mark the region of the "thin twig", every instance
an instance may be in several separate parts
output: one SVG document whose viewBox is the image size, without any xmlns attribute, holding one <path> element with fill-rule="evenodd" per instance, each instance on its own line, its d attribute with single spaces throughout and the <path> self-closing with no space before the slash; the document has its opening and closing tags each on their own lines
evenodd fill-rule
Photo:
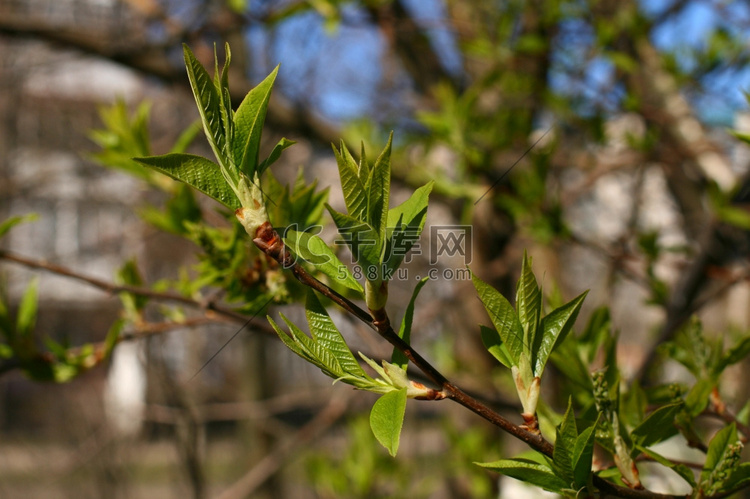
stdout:
<svg viewBox="0 0 750 499">
<path fill-rule="evenodd" d="M 196 309 L 214 312 L 228 318 L 238 321 L 244 321 L 248 319 L 246 315 L 235 311 L 230 308 L 211 302 L 198 301 L 180 294 L 169 292 L 161 292 L 143 287 L 117 284 L 112 282 L 86 275 L 66 267 L 41 260 L 33 259 L 5 250 L 0 250 L 0 260 L 6 260 L 23 266 L 48 272 L 73 279 L 95 287 L 112 295 L 122 293 L 130 293 L 160 301 L 173 302 Z"/>
</svg>

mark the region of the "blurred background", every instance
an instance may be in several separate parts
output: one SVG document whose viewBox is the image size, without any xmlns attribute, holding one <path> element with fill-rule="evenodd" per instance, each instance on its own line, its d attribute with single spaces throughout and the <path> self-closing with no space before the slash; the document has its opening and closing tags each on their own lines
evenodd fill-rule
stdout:
<svg viewBox="0 0 750 499">
<path fill-rule="evenodd" d="M 409 403 L 401 453 L 395 461 L 374 441 L 366 418 L 374 397 L 336 384 L 286 351 L 264 325 L 266 309 L 302 322 L 303 312 L 278 295 L 238 305 L 215 279 L 193 289 L 183 283 L 199 273 L 206 248 L 186 240 L 184 226 L 171 230 L 153 213 L 176 193 L 127 163 L 138 137 L 149 136 L 147 153 L 162 154 L 187 136 L 191 152 L 211 156 L 204 138 L 190 127 L 198 117 L 182 61 L 182 43 L 187 43 L 206 67 L 231 44 L 230 89 L 236 102 L 281 62 L 264 133 L 265 155 L 282 135 L 296 142 L 271 169 L 281 183 L 293 183 L 301 166 L 305 181 L 331 187 L 330 204 L 343 207 L 331 144 L 343 139 L 354 152 L 363 140 L 372 160 L 394 130 L 392 207 L 430 179 L 436 180 L 421 246 L 391 288 L 390 316 L 398 323 L 418 277 L 434 272 L 417 303 L 413 341 L 443 372 L 514 420 L 520 420 L 508 377 L 480 345 L 477 324 L 489 323 L 469 281 L 457 271 L 466 267 L 512 297 L 524 249 L 533 257 L 536 275 L 553 303 L 590 289 L 580 324 L 600 305 L 610 305 L 613 329 L 620 331 L 618 359 L 628 379 L 688 379 L 686 373 L 662 363 L 655 345 L 671 338 L 691 314 L 698 313 L 709 331 L 730 339 L 747 333 L 750 309 L 748 149 L 731 131 L 750 132 L 745 92 L 750 86 L 750 8 L 746 2 L 725 0 L 495 0 L 479 2 L 452 0 L 0 0 L 0 220 L 35 212 L 39 219 L 14 228 L 0 240 L 0 275 L 10 308 L 15 310 L 37 275 L 40 305 L 33 337 L 68 347 L 101 343 L 119 318 L 127 322 L 113 356 L 62 384 L 37 380 L 9 358 L 0 363 L 0 498 L 112 497 L 277 498 L 389 497 L 436 498 L 522 497 L 514 484 L 471 465 L 523 450 L 477 418 L 449 403 Z M 356 350 L 387 359 L 391 350 L 341 313 L 331 314 Z M 152 304 L 135 322 L 116 282 L 154 289 Z M 747 365 L 740 364 L 724 384 L 726 402 L 739 409 L 748 398 Z M 441 239 L 432 227 L 451 227 L 458 247 L 441 249 Z M 199 198 L 202 219 L 224 225 L 213 204 Z M 548 400 L 564 405 L 548 378 Z"/>
</svg>

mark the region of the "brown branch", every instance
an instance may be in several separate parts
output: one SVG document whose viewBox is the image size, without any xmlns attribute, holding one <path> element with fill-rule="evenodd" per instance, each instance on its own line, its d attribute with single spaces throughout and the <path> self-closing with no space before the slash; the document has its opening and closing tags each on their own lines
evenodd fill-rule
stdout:
<svg viewBox="0 0 750 499">
<path fill-rule="evenodd" d="M 155 291 L 151 289 L 142 287 L 118 284 L 83 274 L 69 268 L 51 263 L 44 260 L 38 260 L 25 257 L 6 250 L 0 250 L 0 260 L 6 260 L 30 268 L 44 271 L 76 280 L 97 288 L 111 295 L 122 293 L 129 293 L 161 301 L 173 302 L 193 308 L 204 310 L 209 318 L 212 312 L 237 321 L 246 321 L 249 317 L 224 306 L 219 305 L 209 301 L 205 302 L 196 300 L 176 293 Z"/>
</svg>

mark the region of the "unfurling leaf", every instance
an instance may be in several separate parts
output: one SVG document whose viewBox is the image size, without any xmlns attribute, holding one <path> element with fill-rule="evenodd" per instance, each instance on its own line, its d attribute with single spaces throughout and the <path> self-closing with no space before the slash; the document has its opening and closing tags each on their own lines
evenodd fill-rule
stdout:
<svg viewBox="0 0 750 499">
<path fill-rule="evenodd" d="M 259 154 L 261 135 L 272 88 L 278 73 L 279 68 L 278 64 L 267 77 L 247 94 L 238 108 L 234 116 L 235 135 L 232 146 L 232 152 L 235 163 L 240 170 L 251 179 L 257 173 L 260 177 L 259 164 Z M 285 148 L 285 144 L 281 143 L 276 147 Z M 271 164 L 267 163 L 264 168 Z M 281 150 L 276 153 L 280 154 Z"/>
<path fill-rule="evenodd" d="M 226 167 L 230 161 L 226 149 L 227 138 L 222 124 L 220 96 L 213 81 L 203 66 L 195 57 L 189 47 L 183 44 L 184 58 L 188 76 L 207 138 L 217 159 Z M 236 175 L 236 171 L 231 173 Z"/>
<path fill-rule="evenodd" d="M 550 354 L 565 338 L 571 330 L 574 324 L 583 302 L 588 292 L 584 292 L 566 304 L 554 310 L 541 319 L 538 332 L 535 338 L 535 343 L 532 347 L 533 361 L 533 371 L 535 376 L 541 377 Z"/>
<path fill-rule="evenodd" d="M 528 356 L 533 359 L 532 347 L 536 345 L 537 341 L 535 340 L 542 313 L 542 294 L 531 268 L 531 258 L 524 254 L 520 279 L 517 284 L 516 303 L 516 309 L 523 331 L 523 341 Z"/>
<path fill-rule="evenodd" d="M 398 334 L 407 344 L 410 344 L 410 337 L 415 305 L 415 301 L 420 291 L 430 278 L 426 277 L 419 281 L 415 287 L 410 301 L 406 309 Z M 402 351 L 394 347 L 392 358 L 392 363 L 397 365 L 405 369 L 408 363 L 408 360 Z"/>
<path fill-rule="evenodd" d="M 506 298 L 491 286 L 480 279 L 472 273 L 472 281 L 485 308 L 503 344 L 510 355 L 510 359 L 514 365 L 518 365 L 520 357 L 524 350 L 523 337 L 523 331 L 518 316 L 513 308 Z"/>
</svg>

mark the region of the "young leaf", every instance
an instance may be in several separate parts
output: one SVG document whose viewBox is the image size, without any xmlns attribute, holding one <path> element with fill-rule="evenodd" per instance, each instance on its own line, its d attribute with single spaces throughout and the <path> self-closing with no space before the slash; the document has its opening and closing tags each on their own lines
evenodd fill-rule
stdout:
<svg viewBox="0 0 750 499">
<path fill-rule="evenodd" d="M 388 212 L 387 228 L 393 231 L 388 235 L 386 244 L 385 261 L 388 270 L 394 270 L 399 267 L 404 257 L 419 238 L 423 229 L 426 220 L 428 201 L 434 182 L 430 180 L 428 184 L 417 189 L 408 200 Z"/>
<path fill-rule="evenodd" d="M 260 83 L 247 94 L 238 108 L 234 116 L 235 134 L 233 148 L 233 157 L 240 170 L 246 174 L 251 179 L 258 170 L 261 135 L 272 88 L 278 73 L 279 65 Z"/>
<path fill-rule="evenodd" d="M 343 240 L 351 249 L 352 254 L 357 263 L 364 269 L 369 280 L 379 284 L 382 279 L 382 275 L 380 271 L 380 259 L 382 251 L 382 240 L 378 235 L 377 231 L 370 225 L 359 221 L 350 216 L 338 212 L 327 204 L 325 205 L 334 221 Z M 370 269 L 374 269 L 377 275 L 375 279 L 370 279 Z"/>
<path fill-rule="evenodd" d="M 226 153 L 226 138 L 224 129 L 222 128 L 221 107 L 220 97 L 212 80 L 203 66 L 196 58 L 188 46 L 184 43 L 183 50 L 188 76 L 208 141 L 218 160 L 227 166 L 229 157 Z M 237 172 L 227 172 L 235 176 Z M 232 178 L 236 182 L 238 178 Z"/>
<path fill-rule="evenodd" d="M 357 377 L 365 377 L 366 374 L 357 361 L 350 350 L 341 334 L 332 321 L 326 310 L 321 304 L 314 292 L 310 290 L 307 295 L 306 306 L 306 315 L 310 330 L 315 340 L 324 348 L 331 352 L 345 372 Z"/>
<path fill-rule="evenodd" d="M 391 456 L 395 457 L 398 450 L 401 430 L 403 425 L 407 396 L 407 389 L 403 388 L 389 392 L 381 396 L 375 403 L 370 414 L 370 425 L 374 435 L 378 441 L 388 450 Z"/>
<path fill-rule="evenodd" d="M 398 334 L 407 344 L 410 344 L 410 336 L 416 299 L 420 291 L 430 278 L 426 277 L 419 281 L 415 287 L 410 301 L 406 309 Z M 391 362 L 405 369 L 407 368 L 408 360 L 401 350 L 394 348 L 391 361 Z"/>
<path fill-rule="evenodd" d="M 515 363 L 507 349 L 503 343 L 497 331 L 480 324 L 480 332 L 482 341 L 485 347 L 501 364 L 510 369 Z"/>
<path fill-rule="evenodd" d="M 720 373 L 729 366 L 739 362 L 745 358 L 750 352 L 750 336 L 744 338 L 734 346 L 725 354 L 715 368 L 716 374 Z"/>
<path fill-rule="evenodd" d="M 384 241 L 387 226 L 389 206 L 391 171 L 390 161 L 393 132 L 391 132 L 387 145 L 381 153 L 369 173 L 369 176 L 365 185 L 365 189 L 368 194 L 368 206 L 367 221 L 375 230 L 380 241 Z"/>
<path fill-rule="evenodd" d="M 0 223 L 0 238 L 4 236 L 8 231 L 17 225 L 27 222 L 36 220 L 40 217 L 35 213 L 31 213 L 26 215 L 20 216 L 14 216 L 7 219 Z"/>
<path fill-rule="evenodd" d="M 737 490 L 742 487 L 746 487 L 749 482 L 750 484 L 750 463 L 746 462 L 736 466 L 730 474 L 728 479 L 724 482 L 723 486 L 725 490 Z"/>
<path fill-rule="evenodd" d="M 726 458 L 731 446 L 735 445 L 738 441 L 737 429 L 734 423 L 722 428 L 722 429 L 714 435 L 709 444 L 706 461 L 700 476 L 700 482 L 703 483 L 707 482 L 712 474 Z"/>
<path fill-rule="evenodd" d="M 269 319 L 272 326 L 285 344 L 296 353 L 315 365 L 319 368 L 328 376 L 337 379 L 347 374 L 341 367 L 337 359 L 330 351 L 323 347 L 314 339 L 309 337 L 282 314 L 280 315 L 290 329 L 291 337 L 282 331 L 278 327 L 273 321 Z M 290 338 L 294 345 L 293 347 L 289 342 Z"/>
<path fill-rule="evenodd" d="M 168 155 L 133 158 L 137 162 L 161 172 L 175 179 L 183 182 L 211 197 L 233 210 L 241 206 L 237 196 L 222 174 L 219 165 L 198 155 L 173 153 Z"/>
<path fill-rule="evenodd" d="M 574 453 L 574 476 L 576 489 L 579 489 L 587 484 L 591 470 L 593 458 L 594 446 L 596 438 L 596 429 L 599 422 L 599 417 L 597 421 L 591 426 L 580 433 L 577 438 Z"/>
<path fill-rule="evenodd" d="M 572 399 L 569 399 L 568 407 L 564 416 L 563 420 L 556 430 L 556 437 L 551 466 L 556 475 L 565 481 L 569 485 L 575 482 L 574 468 L 576 440 L 578 436 L 578 432 L 572 408 Z"/>
<path fill-rule="evenodd" d="M 697 380 L 686 396 L 685 399 L 685 408 L 688 413 L 694 417 L 701 413 L 705 409 L 708 404 L 710 394 L 716 385 L 716 380 L 711 377 L 705 377 Z"/>
<path fill-rule="evenodd" d="M 660 407 L 654 411 L 640 424 L 631 432 L 630 437 L 634 443 L 643 447 L 649 447 L 655 444 L 663 441 L 675 435 L 678 430 L 674 424 L 674 420 L 676 416 L 683 407 L 681 402 Z"/>
<path fill-rule="evenodd" d="M 352 275 L 347 266 L 342 263 L 336 256 L 330 248 L 319 236 L 305 232 L 299 232 L 292 230 L 287 230 L 284 237 L 284 242 L 294 254 L 298 255 L 335 281 L 343 285 L 360 293 L 364 291 L 361 285 Z"/>
<path fill-rule="evenodd" d="M 525 459 L 504 459 L 498 461 L 486 463 L 475 463 L 479 466 L 490 469 L 510 477 L 532 484 L 550 492 L 559 493 L 568 488 L 569 486 L 565 481 L 554 474 L 549 466 Z"/>
<path fill-rule="evenodd" d="M 565 339 L 574 324 L 583 302 L 587 294 L 586 291 L 566 304 L 554 310 L 543 318 L 540 323 L 539 330 L 535 339 L 536 343 L 532 346 L 533 360 L 533 371 L 535 376 L 541 377 L 548 358 L 552 350 Z"/>
<path fill-rule="evenodd" d="M 637 451 L 641 452 L 660 464 L 674 471 L 693 487 L 695 487 L 696 483 L 693 471 L 684 464 L 677 464 L 672 462 L 668 459 L 652 450 L 639 445 L 635 444 Z"/>
<path fill-rule="evenodd" d="M 536 343 L 535 339 L 541 317 L 542 309 L 542 294 L 535 277 L 531 269 L 531 259 L 524 253 L 520 278 L 517 284 L 516 305 L 517 312 L 523 331 L 524 345 L 530 350 Z M 532 351 L 527 350 L 528 357 L 533 357 Z"/>
<path fill-rule="evenodd" d="M 228 43 L 225 43 L 225 60 L 223 68 L 221 72 L 219 71 L 216 44 L 214 44 L 214 84 L 220 100 L 220 113 L 224 136 L 228 145 L 234 143 L 234 129 L 232 104 L 228 86 L 228 71 L 231 61 L 231 51 Z"/>
<path fill-rule="evenodd" d="M 268 157 L 259 164 L 257 169 L 257 173 L 259 177 L 263 174 L 268 167 L 278 160 L 284 150 L 289 147 L 295 144 L 296 141 L 289 140 L 283 137 L 276 145 L 271 152 Z"/>
<path fill-rule="evenodd" d="M 492 287 L 480 279 L 472 273 L 472 281 L 484 306 L 504 345 L 510 355 L 513 365 L 517 365 L 521 354 L 524 350 L 523 339 L 523 331 L 517 314 L 505 297 Z"/>
<path fill-rule="evenodd" d="M 20 337 L 29 336 L 33 330 L 36 322 L 38 301 L 38 278 L 34 278 L 30 282 L 21 300 L 17 314 L 17 322 L 16 329 L 17 333 Z"/>
<path fill-rule="evenodd" d="M 342 140 L 339 151 L 333 146 L 334 154 L 336 158 L 340 179 L 343 194 L 348 213 L 352 217 L 361 221 L 365 221 L 367 210 L 367 206 L 368 194 L 365 188 L 365 181 L 360 177 L 360 173 L 356 163 Z"/>
</svg>

